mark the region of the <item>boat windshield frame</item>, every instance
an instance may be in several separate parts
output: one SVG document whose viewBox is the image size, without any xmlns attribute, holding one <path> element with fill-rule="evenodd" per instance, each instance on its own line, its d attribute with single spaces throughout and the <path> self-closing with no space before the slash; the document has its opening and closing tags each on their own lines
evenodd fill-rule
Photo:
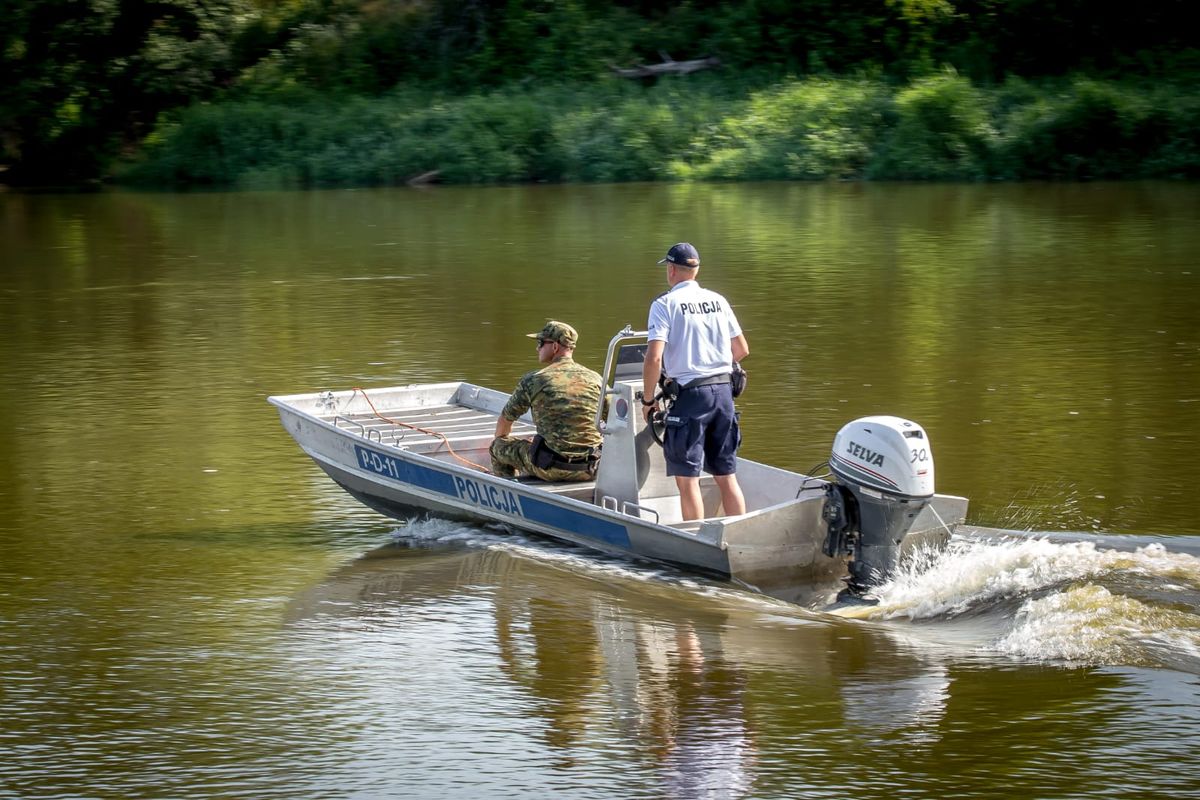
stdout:
<svg viewBox="0 0 1200 800">
<path fill-rule="evenodd" d="M 611 338 L 608 346 L 603 370 L 601 374 L 604 387 L 603 395 L 596 412 L 595 425 L 598 430 L 604 431 L 603 418 L 607 397 L 613 394 L 613 387 L 615 383 L 615 360 L 619 347 L 630 341 L 648 338 L 648 331 L 635 331 L 630 324 L 627 324 Z"/>
</svg>

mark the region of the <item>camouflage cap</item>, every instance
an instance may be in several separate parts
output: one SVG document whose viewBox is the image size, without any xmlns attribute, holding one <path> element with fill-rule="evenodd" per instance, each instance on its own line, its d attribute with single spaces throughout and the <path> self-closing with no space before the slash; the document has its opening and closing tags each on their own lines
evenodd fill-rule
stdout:
<svg viewBox="0 0 1200 800">
<path fill-rule="evenodd" d="M 528 338 L 534 338 L 553 341 L 570 348 L 574 348 L 578 340 L 578 333 L 573 327 L 563 322 L 551 320 L 539 332 L 527 334 Z"/>
</svg>

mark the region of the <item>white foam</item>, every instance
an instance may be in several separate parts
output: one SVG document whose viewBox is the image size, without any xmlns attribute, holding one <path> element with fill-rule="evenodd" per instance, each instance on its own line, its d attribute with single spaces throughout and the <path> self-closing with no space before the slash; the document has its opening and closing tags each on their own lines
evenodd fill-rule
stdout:
<svg viewBox="0 0 1200 800">
<path fill-rule="evenodd" d="M 1160 544 L 1154 543 L 1131 552 L 1099 549 L 1091 542 L 1056 543 L 1043 539 L 1023 539 L 1015 541 L 980 541 L 955 538 L 943 552 L 921 552 L 890 580 L 871 592 L 879 604 L 863 614 L 868 618 L 887 619 L 902 617 L 922 619 L 959 614 L 971 608 L 1008 597 L 1020 597 L 1045 589 L 1121 571 L 1162 578 L 1200 588 L 1200 559 L 1186 554 L 1169 552 Z"/>
<path fill-rule="evenodd" d="M 485 545 L 490 537 L 483 529 L 469 527 L 454 521 L 432 517 L 427 519 L 409 523 L 393 531 L 391 535 L 394 540 L 402 540 L 407 539 L 425 542 L 460 543 L 476 546 Z"/>
<path fill-rule="evenodd" d="M 1200 560 L 1191 554 L 1168 551 L 1162 544 L 1154 543 L 1129 551 L 1098 548 L 1094 542 L 1053 542 L 1045 539 L 973 540 L 956 537 L 944 552 L 922 552 L 896 576 L 873 592 L 879 605 L 854 608 L 848 616 L 872 620 L 950 618 L 971 610 L 984 612 L 1005 601 L 1022 603 L 1010 620 L 1006 614 L 992 614 L 992 623 L 1004 620 L 1005 632 L 990 635 L 982 650 L 1019 658 L 1076 665 L 1153 665 L 1200 672 L 1200 616 L 1177 605 L 1159 605 L 1120 594 L 1120 587 L 1139 585 L 1151 587 L 1154 594 L 1180 594 L 1183 601 L 1200 593 Z"/>
<path fill-rule="evenodd" d="M 1178 610 L 1155 607 L 1131 598 L 1114 594 L 1102 586 L 1088 584 L 1042 598 L 1027 600 L 1017 613 L 1013 629 L 996 643 L 995 650 L 1022 658 L 1063 661 L 1075 665 L 1121 664 L 1132 665 L 1152 664 L 1167 661 L 1193 660 L 1200 652 L 1200 631 L 1196 630 L 1197 617 Z"/>
</svg>

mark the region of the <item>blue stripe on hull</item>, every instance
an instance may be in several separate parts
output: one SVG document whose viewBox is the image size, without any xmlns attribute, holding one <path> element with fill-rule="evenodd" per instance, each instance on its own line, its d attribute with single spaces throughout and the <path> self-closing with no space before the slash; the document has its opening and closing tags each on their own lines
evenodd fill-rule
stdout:
<svg viewBox="0 0 1200 800">
<path fill-rule="evenodd" d="M 401 483 L 410 484 L 451 496 L 458 496 L 453 477 L 449 474 L 434 470 L 357 445 L 355 445 L 356 457 L 361 468 Z"/>
<path fill-rule="evenodd" d="M 626 526 L 538 499 L 520 495 L 504 486 L 496 486 L 495 482 L 456 476 L 417 464 L 355 444 L 357 462 L 362 469 L 401 484 L 408 484 L 456 498 L 481 510 L 486 516 L 489 511 L 507 517 L 515 517 L 542 524 L 571 535 L 589 538 L 628 551 L 631 546 Z"/>
<path fill-rule="evenodd" d="M 626 550 L 630 549 L 631 545 L 625 526 L 529 497 L 521 497 L 521 503 L 527 519 L 572 533 L 607 543 Z"/>
</svg>

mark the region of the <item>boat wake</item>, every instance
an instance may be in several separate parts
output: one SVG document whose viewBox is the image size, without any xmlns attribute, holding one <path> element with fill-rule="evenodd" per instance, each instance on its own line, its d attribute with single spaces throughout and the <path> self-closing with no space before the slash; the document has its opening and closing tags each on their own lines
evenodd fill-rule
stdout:
<svg viewBox="0 0 1200 800">
<path fill-rule="evenodd" d="M 1151 542 L 1129 550 L 1109 549 L 1075 535 L 1073 541 L 1056 541 L 1048 536 L 1031 538 L 954 537 L 945 551 L 921 553 L 886 583 L 871 591 L 878 605 L 846 607 L 833 612 L 842 616 L 877 621 L 945 622 L 970 619 L 975 633 L 985 632 L 986 640 L 978 649 L 1025 660 L 1058 662 L 1074 666 L 1116 665 L 1162 667 L 1200 673 L 1200 558 Z"/>
<path fill-rule="evenodd" d="M 1127 666 L 1172 669 L 1200 674 L 1200 557 L 1180 550 L 1196 551 L 1197 537 L 1184 537 L 1164 543 L 1147 538 L 1078 534 L 1026 534 L 970 530 L 955 535 L 943 551 L 921 551 L 887 582 L 871 590 L 875 604 L 804 609 L 790 606 L 806 618 L 813 612 L 886 625 L 899 635 L 983 657 L 1056 664 L 1070 667 Z M 779 616 L 789 604 L 664 566 L 612 556 L 499 526 L 477 526 L 430 518 L 394 530 L 394 541 L 411 545 L 446 544 L 499 551 L 577 573 L 587 578 L 672 587 L 735 607 L 750 602 Z"/>
</svg>

